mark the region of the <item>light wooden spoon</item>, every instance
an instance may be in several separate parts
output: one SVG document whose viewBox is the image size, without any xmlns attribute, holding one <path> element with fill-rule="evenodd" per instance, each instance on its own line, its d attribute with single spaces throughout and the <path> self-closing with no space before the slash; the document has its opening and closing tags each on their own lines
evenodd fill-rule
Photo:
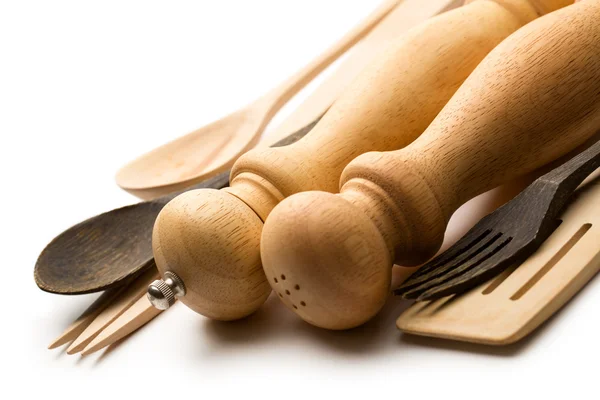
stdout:
<svg viewBox="0 0 600 400">
<path fill-rule="evenodd" d="M 143 199 L 151 199 L 189 187 L 215 174 L 229 169 L 239 156 L 257 144 L 264 129 L 277 112 L 298 92 L 327 67 L 366 35 L 403 0 L 385 0 L 374 12 L 349 32 L 340 40 L 293 76 L 251 104 L 215 122 L 179 138 L 148 153 L 128 164 L 117 173 L 116 180 L 119 186 L 130 193 Z"/>
</svg>

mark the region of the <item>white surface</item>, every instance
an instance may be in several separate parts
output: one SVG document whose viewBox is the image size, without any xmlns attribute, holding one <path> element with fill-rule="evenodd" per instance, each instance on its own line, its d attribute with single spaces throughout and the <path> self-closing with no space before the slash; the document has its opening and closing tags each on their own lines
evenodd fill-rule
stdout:
<svg viewBox="0 0 600 400">
<path fill-rule="evenodd" d="M 3 304 L 1 338 L 2 350 L 0 379 L 4 393 L 21 398 L 31 394 L 44 398 L 124 398 L 135 395 L 165 398 L 246 398 L 257 396 L 287 399 L 301 396 L 423 398 L 534 398 L 566 396 L 570 398 L 596 398 L 600 292 L 600 279 L 595 279 L 560 313 L 528 340 L 504 350 L 401 336 L 394 321 L 406 305 L 393 298 L 380 316 L 366 326 L 349 332 L 328 332 L 309 327 L 272 298 L 256 316 L 232 324 L 215 323 L 199 316 L 180 304 L 110 351 L 85 358 L 65 355 L 63 349 L 48 351 L 46 347 L 91 301 L 94 296 L 62 297 L 39 291 L 31 274 L 38 254 L 49 240 L 68 227 L 95 214 L 136 201 L 116 187 L 112 176 L 130 158 L 232 111 L 266 91 L 326 47 L 376 6 L 376 0 L 250 1 L 10 1 L 0 0 L 0 118 L 2 193 Z"/>
</svg>

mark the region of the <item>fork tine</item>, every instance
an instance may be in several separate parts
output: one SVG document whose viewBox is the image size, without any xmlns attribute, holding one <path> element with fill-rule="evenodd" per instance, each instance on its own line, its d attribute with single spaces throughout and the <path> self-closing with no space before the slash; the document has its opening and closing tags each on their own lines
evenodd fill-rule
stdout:
<svg viewBox="0 0 600 400">
<path fill-rule="evenodd" d="M 159 278 L 159 274 L 156 268 L 153 267 L 135 279 L 133 283 L 128 285 L 117 297 L 113 298 L 112 302 L 102 312 L 101 311 L 89 325 L 73 342 L 67 349 L 67 354 L 74 354 L 83 350 L 96 336 L 136 302 L 139 298 L 145 295 L 148 285 L 154 280 Z"/>
<path fill-rule="evenodd" d="M 419 300 L 431 300 L 440 298 L 452 294 L 459 294 L 469 290 L 481 284 L 498 275 L 508 268 L 513 265 L 522 263 L 542 245 L 547 238 L 561 223 L 559 219 L 546 222 L 546 228 L 538 230 L 536 237 L 526 242 L 522 240 L 513 242 L 510 246 L 506 243 L 503 243 L 503 249 L 498 249 L 496 253 L 479 265 L 443 283 L 431 288 L 425 293 L 419 296 Z"/>
<path fill-rule="evenodd" d="M 122 289 L 122 287 L 116 287 L 118 288 L 109 289 L 103 293 L 85 310 L 83 314 L 78 317 L 66 330 L 49 345 L 47 349 L 53 349 L 75 340 L 92 322 L 111 302 L 119 293 Z"/>
<path fill-rule="evenodd" d="M 441 254 L 434 258 L 418 269 L 416 273 L 411 276 L 411 278 L 416 278 L 454 260 L 460 255 L 465 253 L 487 237 L 492 231 L 491 229 L 484 230 L 478 229 L 473 229 L 470 231 L 461 238 L 453 245 Z"/>
<path fill-rule="evenodd" d="M 471 257 L 463 262 L 452 265 L 449 269 L 440 273 L 434 278 L 428 280 L 406 292 L 403 296 L 406 298 L 421 298 L 422 294 L 448 281 L 469 271 L 484 262 L 506 246 L 510 242 L 511 238 L 505 239 L 501 239 L 503 234 L 499 233 L 489 240 Z"/>
<path fill-rule="evenodd" d="M 142 296 L 128 309 L 115 320 L 94 338 L 83 350 L 80 355 L 84 356 L 93 353 L 122 339 L 139 329 L 160 314 L 163 310 L 159 310 L 152 305 L 146 296 Z"/>
<path fill-rule="evenodd" d="M 444 281 L 437 284 L 429 288 L 420 294 L 416 301 L 421 301 L 438 299 L 453 294 L 461 294 L 482 284 L 497 276 L 509 267 L 520 264 L 526 258 L 529 253 L 526 248 L 517 246 L 508 246 L 512 238 L 508 238 L 501 243 L 484 259 L 478 264 L 465 269 L 462 273 L 449 277 Z"/>
<path fill-rule="evenodd" d="M 405 282 L 397 289 L 395 290 L 395 294 L 402 294 L 430 280 L 435 278 L 464 263 L 482 251 L 494 241 L 494 237 L 488 239 L 493 230 L 487 229 L 482 234 L 480 230 L 468 233 L 456 243 L 446 251 L 420 268 Z"/>
</svg>

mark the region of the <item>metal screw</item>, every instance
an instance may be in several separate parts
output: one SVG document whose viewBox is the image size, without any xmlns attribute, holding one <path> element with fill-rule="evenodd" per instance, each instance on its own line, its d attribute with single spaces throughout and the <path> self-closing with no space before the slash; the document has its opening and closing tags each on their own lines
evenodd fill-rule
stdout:
<svg viewBox="0 0 600 400">
<path fill-rule="evenodd" d="M 147 292 L 147 297 L 154 307 L 161 310 L 165 310 L 174 304 L 176 298 L 184 296 L 186 292 L 185 286 L 182 280 L 174 273 L 170 271 L 164 272 L 164 280 L 156 280 L 149 285 Z"/>
</svg>

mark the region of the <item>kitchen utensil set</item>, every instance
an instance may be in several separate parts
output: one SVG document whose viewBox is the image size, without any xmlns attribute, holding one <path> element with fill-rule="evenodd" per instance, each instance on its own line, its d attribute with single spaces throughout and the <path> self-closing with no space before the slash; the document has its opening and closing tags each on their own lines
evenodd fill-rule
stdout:
<svg viewBox="0 0 600 400">
<path fill-rule="evenodd" d="M 254 313 L 274 290 L 285 305 L 308 323 L 327 329 L 348 329 L 366 322 L 380 310 L 390 293 L 392 265 L 418 266 L 439 251 L 449 219 L 456 209 L 473 197 L 559 159 L 592 138 L 600 130 L 600 2 L 564 0 L 485 0 L 429 2 L 385 1 L 369 18 L 290 80 L 246 108 L 145 155 L 118 172 L 118 185 L 141 198 L 163 197 L 93 217 L 59 235 L 42 251 L 34 271 L 39 288 L 54 293 L 73 294 L 107 291 L 49 347 L 71 343 L 66 352 L 89 354 L 117 341 L 148 322 L 179 299 L 195 312 L 217 320 L 235 320 Z M 396 290 L 396 294 L 419 300 L 397 319 L 397 328 L 409 333 L 494 344 L 509 344 L 528 334 L 571 298 L 600 268 L 598 217 L 600 177 L 589 177 L 600 165 L 600 140 L 559 167 L 540 177 L 518 196 L 483 219 L 452 247 L 424 265 Z M 353 57 L 280 127 L 275 137 L 327 111 L 321 120 L 268 149 L 272 137 L 257 144 L 265 126 L 284 103 L 331 62 L 366 35 Z M 233 165 L 231 173 L 214 174 Z"/>
<path fill-rule="evenodd" d="M 318 189 L 336 193 L 342 169 L 354 158 L 367 151 L 397 149 L 408 145 L 423 132 L 463 82 L 487 54 L 505 38 L 538 14 L 531 10 L 516 15 L 493 2 L 477 1 L 431 19 L 389 44 L 357 78 L 307 136 L 293 145 L 276 149 L 254 150 L 243 155 L 234 165 L 231 176 L 231 186 L 221 191 L 209 190 L 189 191 L 175 198 L 163 208 L 156 220 L 153 236 L 154 257 L 161 275 L 172 274 L 182 282 L 176 288 L 179 294 L 169 285 L 159 282 L 149 290 L 152 300 L 161 308 L 163 298 L 178 298 L 191 309 L 205 316 L 219 320 L 232 320 L 242 318 L 255 312 L 268 297 L 275 279 L 284 280 L 279 274 L 266 278 L 261 263 L 260 239 L 263 223 L 273 208 L 286 197 L 299 192 Z M 274 288 L 281 295 L 295 289 L 282 283 Z M 288 247 L 287 240 L 277 241 L 277 246 Z"/>
<path fill-rule="evenodd" d="M 151 252 L 137 252 L 136 257 L 147 257 L 136 264 L 137 270 L 132 272 L 130 268 L 122 270 L 118 281 L 110 283 L 108 290 L 99 297 L 83 314 L 56 339 L 50 344 L 49 349 L 54 348 L 72 341 L 66 353 L 72 354 L 80 352 L 85 355 L 101 349 L 128 335 L 158 315 L 160 311 L 152 306 L 145 295 L 146 289 L 151 282 L 158 278 L 158 273 Z M 230 173 L 226 172 L 195 186 L 199 188 L 209 188 L 218 189 L 228 186 Z M 64 274 L 62 264 L 47 262 L 42 253 L 36 267 L 36 279 L 48 270 L 51 274 L 57 268 L 59 274 Z M 82 224 L 78 224 L 53 241 L 56 247 L 49 246 L 51 252 L 56 253 L 56 248 L 60 248 L 63 235 L 72 240 L 77 240 L 83 237 L 80 233 Z M 273 146 L 283 146 L 295 142 L 308 133 L 317 121 L 278 142 Z M 168 202 L 169 196 L 164 198 L 139 204 L 150 204 L 154 207 L 159 208 Z M 94 224 L 106 214 L 90 219 L 90 230 L 94 229 Z M 87 276 L 82 276 L 83 280 L 75 283 L 99 284 L 97 280 L 86 281 Z M 142 213 L 146 218 L 151 219 L 153 214 L 149 213 Z M 122 263 L 125 268 L 132 264 Z M 62 285 L 61 280 L 57 279 L 57 284 Z M 135 205 L 125 209 L 135 209 Z M 66 248 L 79 248 L 75 245 Z M 117 209 L 115 213 L 120 213 L 121 209 Z M 73 286 L 68 286 L 69 290 L 73 290 Z M 142 234 L 144 225 L 140 226 Z M 130 222 L 137 221 L 134 217 Z M 122 217 L 119 223 L 123 223 Z M 126 283 L 133 280 L 131 284 Z"/>
<path fill-rule="evenodd" d="M 111 343 L 142 326 L 159 313 L 144 296 L 146 290 L 123 283 L 144 270 L 155 270 L 150 239 L 152 226 L 157 214 L 166 203 L 179 193 L 175 193 L 153 200 L 111 211 L 85 221 L 71 228 L 52 241 L 42 253 L 36 265 L 36 281 L 43 290 L 57 293 L 74 294 L 107 290 L 84 314 L 49 346 L 53 348 L 72 341 L 86 329 L 86 334 L 77 342 L 87 344 L 83 351 L 85 353 Z M 405 0 L 386 16 L 364 39 L 358 43 L 347 58 L 292 114 L 265 139 L 273 141 L 289 132 L 294 132 L 320 117 L 340 93 L 379 50 L 390 40 L 430 17 L 461 5 L 462 0 L 433 0 L 424 4 L 419 0 Z M 225 172 L 208 181 L 190 188 L 222 188 L 228 184 L 229 173 Z M 95 329 L 87 328 L 96 317 L 105 324 L 95 323 Z M 43 274 L 56 275 L 56 279 L 41 279 Z M 80 277 L 72 282 L 65 281 L 64 277 Z M 91 242 L 89 232 L 94 232 L 96 239 Z M 105 266 L 110 267 L 103 273 L 97 272 Z M 68 348 L 74 353 L 74 344 Z M 82 269 L 91 273 L 81 274 Z M 123 255 L 115 258 L 114 253 Z M 89 339 L 95 336 L 91 345 Z"/>
</svg>

